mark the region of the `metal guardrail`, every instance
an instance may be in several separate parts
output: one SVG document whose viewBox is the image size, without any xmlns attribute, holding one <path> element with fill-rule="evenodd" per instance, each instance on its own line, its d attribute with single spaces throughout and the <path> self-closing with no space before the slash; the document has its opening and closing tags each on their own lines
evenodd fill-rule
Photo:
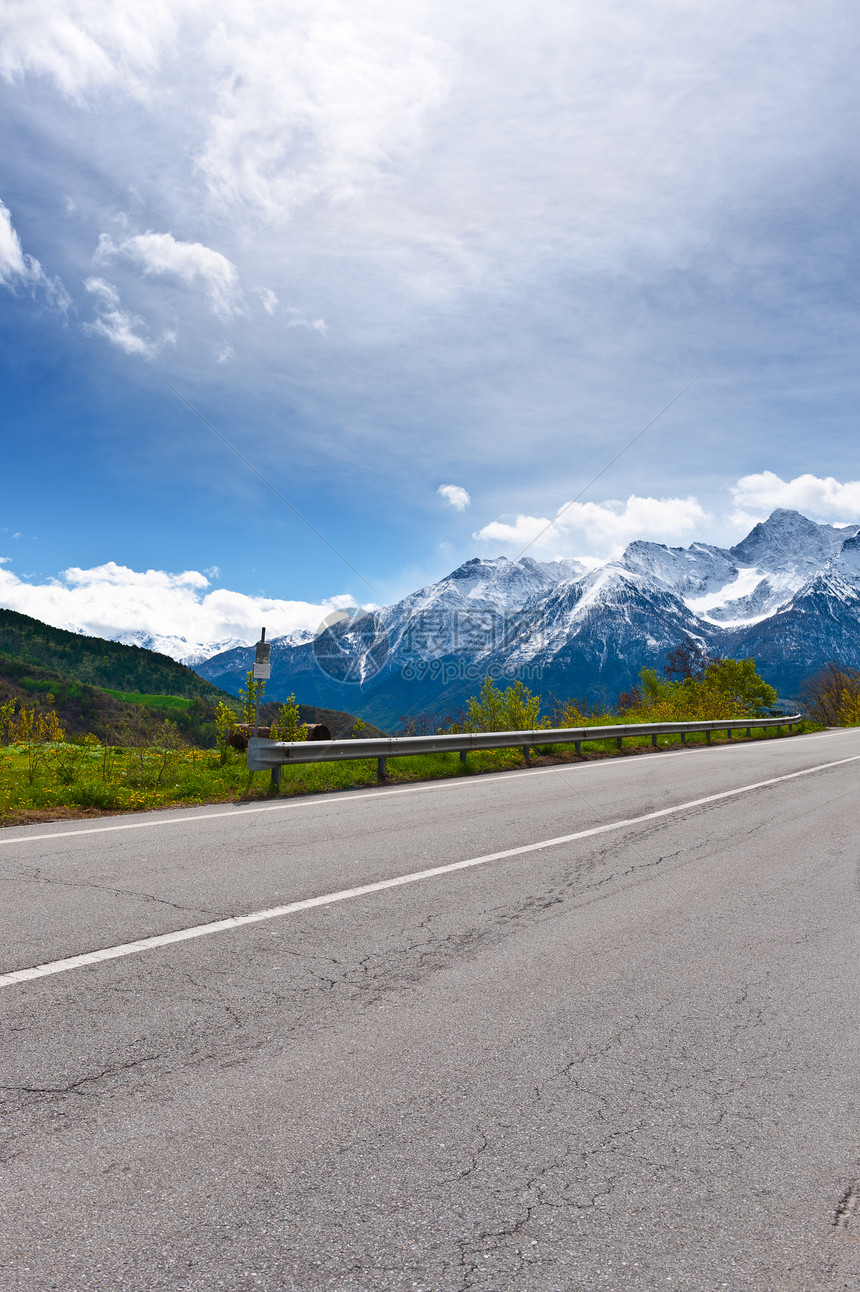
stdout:
<svg viewBox="0 0 860 1292">
<path fill-rule="evenodd" d="M 521 748 L 528 763 L 531 748 L 557 744 L 573 745 L 578 755 L 584 742 L 615 739 L 619 749 L 624 739 L 649 735 L 655 748 L 659 735 L 679 735 L 683 744 L 688 734 L 705 733 L 709 739 L 713 731 L 725 731 L 729 739 L 735 730 L 745 730 L 749 736 L 753 728 L 791 728 L 802 720 L 800 714 L 773 717 L 674 723 L 629 724 L 595 727 L 498 732 L 482 732 L 436 735 L 305 742 L 281 742 L 261 737 L 251 737 L 248 742 L 247 765 L 250 771 L 271 770 L 273 783 L 280 784 L 280 767 L 291 764 L 366 759 L 376 759 L 379 780 L 384 779 L 387 758 L 443 752 L 459 752 L 462 761 L 466 761 L 469 752 L 500 748 Z"/>
</svg>

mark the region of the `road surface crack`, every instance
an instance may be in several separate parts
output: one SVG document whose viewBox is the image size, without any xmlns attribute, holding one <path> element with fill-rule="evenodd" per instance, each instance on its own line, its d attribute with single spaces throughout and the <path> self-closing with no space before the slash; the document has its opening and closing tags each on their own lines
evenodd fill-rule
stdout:
<svg viewBox="0 0 860 1292">
<path fill-rule="evenodd" d="M 43 875 L 40 869 L 36 869 L 31 876 L 20 875 L 15 878 L 20 882 L 29 882 L 75 888 L 86 888 L 121 896 L 130 897 L 158 904 L 162 904 L 177 910 L 206 915 L 220 914 L 209 909 L 185 905 L 136 890 L 123 889 L 88 881 L 69 881 Z"/>
<path fill-rule="evenodd" d="M 85 1088 L 92 1084 L 159 1059 L 161 1055 L 151 1055 L 106 1068 L 97 1072 L 88 1074 L 62 1086 L 0 1086 L 1 1090 L 24 1095 L 49 1096 L 65 1096 L 71 1094 L 87 1094 L 96 1093 Z"/>
<path fill-rule="evenodd" d="M 845 1191 L 840 1198 L 835 1209 L 831 1225 L 835 1228 L 847 1229 L 860 1209 L 860 1181 L 854 1181 Z"/>
</svg>

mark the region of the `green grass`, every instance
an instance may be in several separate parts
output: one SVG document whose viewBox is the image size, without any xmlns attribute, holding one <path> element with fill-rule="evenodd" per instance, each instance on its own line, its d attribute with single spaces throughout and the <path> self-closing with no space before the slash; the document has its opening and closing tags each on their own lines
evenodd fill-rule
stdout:
<svg viewBox="0 0 860 1292">
<path fill-rule="evenodd" d="M 105 747 L 97 744 L 72 745 L 40 746 L 34 753 L 21 746 L 0 747 L 0 825 L 79 815 L 89 812 L 132 812 L 175 806 L 263 799 L 271 794 L 269 773 L 248 773 L 243 755 L 230 750 L 223 765 L 216 751 L 184 750 L 173 753 Z M 485 774 L 523 767 L 522 748 L 470 752 L 465 764 L 456 752 L 387 759 L 387 781 L 392 784 Z M 282 768 L 281 797 L 360 789 L 377 784 L 377 760 L 371 759 L 332 763 L 298 764 Z M 532 756 L 533 763 L 553 764 L 579 761 L 572 745 L 537 747 Z M 583 756 L 587 759 L 618 756 L 614 739 L 583 742 Z M 624 754 L 650 751 L 650 738 L 625 740 Z M 776 739 L 776 732 L 753 729 L 753 740 Z M 678 745 L 677 737 L 659 737 L 659 748 Z M 705 735 L 688 735 L 688 744 L 705 744 Z M 725 732 L 713 735 L 713 744 L 726 743 Z M 807 722 L 799 729 L 809 731 L 821 729 Z"/>
<path fill-rule="evenodd" d="M 141 705 L 152 708 L 164 709 L 187 710 L 193 701 L 187 698 L 169 695 L 145 694 L 138 692 L 119 691 L 108 688 L 100 688 L 121 701 Z"/>
</svg>

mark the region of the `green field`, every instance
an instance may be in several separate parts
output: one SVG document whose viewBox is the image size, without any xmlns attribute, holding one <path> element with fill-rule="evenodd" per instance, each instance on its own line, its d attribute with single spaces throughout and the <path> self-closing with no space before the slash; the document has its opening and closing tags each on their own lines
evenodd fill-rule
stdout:
<svg viewBox="0 0 860 1292">
<path fill-rule="evenodd" d="M 264 799 L 272 794 L 268 772 L 248 773 L 244 755 L 229 749 L 224 762 L 217 751 L 183 748 L 120 748 L 92 740 L 76 744 L 10 745 L 0 748 L 0 826 L 103 812 L 131 812 L 176 806 Z M 478 775 L 519 768 L 525 765 L 521 747 L 470 753 L 464 765 L 456 752 L 388 759 L 386 780 L 391 784 Z M 280 797 L 356 789 L 377 784 L 377 762 L 373 759 L 283 767 Z M 533 751 L 532 764 L 550 766 L 608 757 L 647 756 L 651 751 L 650 739 L 627 739 L 620 754 L 613 740 L 584 742 L 582 757 L 576 755 L 573 746 L 552 746 Z M 753 740 L 780 739 L 774 731 L 753 730 Z M 659 747 L 677 746 L 677 738 L 659 737 Z M 689 735 L 688 745 L 705 743 L 704 735 Z M 713 744 L 726 743 L 725 733 L 713 734 Z M 807 722 L 799 730 L 819 729 Z"/>
<path fill-rule="evenodd" d="M 188 709 L 192 703 L 192 699 L 171 695 L 161 695 L 145 694 L 134 691 L 122 691 L 109 688 L 100 688 L 121 701 L 141 705 L 151 708 L 162 709 L 173 709 L 183 711 Z"/>
</svg>

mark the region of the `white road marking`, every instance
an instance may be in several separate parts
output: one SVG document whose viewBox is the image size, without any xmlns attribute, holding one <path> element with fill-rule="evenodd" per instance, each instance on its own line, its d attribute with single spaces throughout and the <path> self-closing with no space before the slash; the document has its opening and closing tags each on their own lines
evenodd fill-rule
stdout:
<svg viewBox="0 0 860 1292">
<path fill-rule="evenodd" d="M 373 790 L 367 793 L 355 792 L 334 796 L 315 794 L 281 803 L 271 803 L 251 808 L 242 808 L 163 819 L 151 819 L 106 826 L 56 831 L 49 833 L 25 835 L 7 839 L 0 836 L 0 844 L 25 842 L 129 830 L 168 826 L 228 817 L 233 820 L 248 816 L 280 811 L 348 802 L 366 801 L 370 798 L 384 797 L 399 794 L 417 793 L 466 785 L 474 786 L 485 780 L 485 776 L 436 781 L 415 786 L 401 786 L 387 790 Z M 509 779 L 530 775 L 536 776 L 559 770 L 557 767 L 526 771 L 503 773 Z"/>
<path fill-rule="evenodd" d="M 570 768 L 577 768 L 579 773 L 598 768 L 645 765 L 622 758 L 612 758 L 583 764 L 556 764 L 547 768 L 534 768 L 519 772 L 510 771 L 477 776 L 442 779 L 418 785 L 403 785 L 387 790 L 369 789 L 334 796 L 317 794 L 280 803 L 268 803 L 257 807 L 229 809 L 215 812 L 183 815 L 175 818 L 151 818 L 107 826 L 98 826 L 41 833 L 33 833 L 11 837 L 0 832 L 0 845 L 168 826 L 228 817 L 233 820 L 246 816 L 348 802 L 365 802 L 380 797 L 480 786 L 497 775 L 507 780 L 556 774 Z M 850 734 L 854 734 L 853 730 L 831 732 L 819 732 L 790 738 L 795 741 Z M 720 753 L 729 746 L 697 748 L 696 752 Z M 662 749 L 663 754 L 686 753 L 691 749 Z M 755 743 L 743 741 L 732 747 L 736 750 L 745 749 Z"/>
<path fill-rule="evenodd" d="M 860 760 L 860 754 L 799 771 L 767 779 L 626 819 L 593 827 L 566 835 L 464 860 L 243 915 L 225 919 L 82 954 L 0 975 L 0 988 L 17 984 L 205 936 L 360 897 L 405 885 L 604 834 L 676 814 L 736 796 Z"/>
</svg>

